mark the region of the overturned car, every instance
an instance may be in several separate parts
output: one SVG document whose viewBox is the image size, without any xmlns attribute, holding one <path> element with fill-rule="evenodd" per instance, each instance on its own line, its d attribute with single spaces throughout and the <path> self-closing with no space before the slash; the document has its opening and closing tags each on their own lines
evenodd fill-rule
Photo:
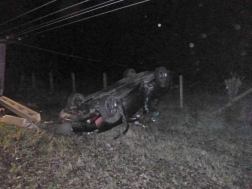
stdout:
<svg viewBox="0 0 252 189">
<path fill-rule="evenodd" d="M 153 72 L 148 71 L 136 73 L 134 69 L 127 69 L 124 73 L 124 78 L 104 89 L 86 97 L 79 93 L 71 95 L 68 99 L 66 107 L 60 112 L 59 116 L 63 123 L 62 125 L 67 124 L 74 130 L 80 130 L 87 131 L 99 129 L 100 130 L 105 129 L 111 126 L 114 126 L 122 122 L 125 122 L 127 126 L 126 133 L 128 128 L 128 122 L 136 120 L 149 111 L 149 108 L 152 101 L 158 99 L 163 94 L 169 90 L 171 86 L 171 73 L 164 67 L 159 67 Z"/>
</svg>

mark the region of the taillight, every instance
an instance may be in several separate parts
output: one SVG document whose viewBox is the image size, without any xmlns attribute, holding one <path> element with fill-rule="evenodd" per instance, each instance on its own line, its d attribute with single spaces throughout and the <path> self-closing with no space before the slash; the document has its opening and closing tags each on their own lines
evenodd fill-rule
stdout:
<svg viewBox="0 0 252 189">
<path fill-rule="evenodd" d="M 99 118 L 95 120 L 96 127 L 99 129 L 103 126 L 105 122 L 104 121 L 102 117 L 99 117 Z"/>
<path fill-rule="evenodd" d="M 98 115 L 94 116 L 91 120 L 91 122 L 93 122 L 97 120 L 100 116 L 101 115 Z"/>
</svg>

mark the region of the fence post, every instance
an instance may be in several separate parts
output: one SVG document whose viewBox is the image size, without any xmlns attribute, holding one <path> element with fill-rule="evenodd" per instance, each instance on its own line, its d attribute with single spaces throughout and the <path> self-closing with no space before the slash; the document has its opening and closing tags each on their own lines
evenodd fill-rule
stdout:
<svg viewBox="0 0 252 189">
<path fill-rule="evenodd" d="M 75 77 L 75 73 L 71 72 L 72 86 L 72 93 L 76 93 L 76 88 Z"/>
<path fill-rule="evenodd" d="M 180 108 L 183 108 L 183 77 L 181 74 L 179 77 L 180 93 Z"/>
<path fill-rule="evenodd" d="M 105 73 L 103 73 L 103 87 L 104 89 L 107 88 L 107 74 Z"/>
<path fill-rule="evenodd" d="M 54 87 L 53 78 L 53 73 L 51 70 L 49 73 L 49 77 L 50 91 L 53 92 L 54 91 Z"/>
<path fill-rule="evenodd" d="M 36 89 L 36 83 L 35 74 L 36 73 L 32 72 L 32 89 Z"/>
</svg>

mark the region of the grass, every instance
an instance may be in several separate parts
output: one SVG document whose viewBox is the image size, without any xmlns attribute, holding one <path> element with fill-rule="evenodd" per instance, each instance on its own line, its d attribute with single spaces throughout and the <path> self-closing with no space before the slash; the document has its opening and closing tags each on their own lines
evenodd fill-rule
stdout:
<svg viewBox="0 0 252 189">
<path fill-rule="evenodd" d="M 236 127 L 229 125 L 222 116 L 212 116 L 210 112 L 220 106 L 223 99 L 217 96 L 205 95 L 203 94 L 199 97 L 189 99 L 190 105 L 186 104 L 183 110 L 179 109 L 173 96 L 167 95 L 157 108 L 161 112 L 154 123 L 147 115 L 141 122 L 144 126 L 132 124 L 128 134 L 116 140 L 112 140 L 114 136 L 124 129 L 124 125 L 120 125 L 106 132 L 99 133 L 72 135 L 66 136 L 53 133 L 51 129 L 27 130 L 13 126 L 1 124 L 0 129 L 0 188 L 129 188 L 252 188 L 252 132 L 237 132 L 237 127 L 243 127 L 236 122 Z"/>
</svg>

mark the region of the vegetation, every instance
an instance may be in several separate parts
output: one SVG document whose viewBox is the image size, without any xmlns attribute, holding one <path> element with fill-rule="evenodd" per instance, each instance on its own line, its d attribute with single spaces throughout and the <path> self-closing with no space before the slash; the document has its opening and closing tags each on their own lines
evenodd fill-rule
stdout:
<svg viewBox="0 0 252 189">
<path fill-rule="evenodd" d="M 25 43 L 30 44 L 35 41 L 40 47 L 85 57 L 81 60 L 75 60 L 47 52 L 39 52 L 35 49 L 26 48 L 13 44 L 7 47 L 6 81 L 5 95 L 18 101 L 41 113 L 43 120 L 38 131 L 26 130 L 15 126 L 0 124 L 0 188 L 109 188 L 248 188 L 252 189 L 252 130 L 251 125 L 252 117 L 250 105 L 252 101 L 247 97 L 230 107 L 220 115 L 211 114 L 232 99 L 248 85 L 252 69 L 250 51 L 251 31 L 250 0 L 239 3 L 232 1 L 175 1 L 159 0 L 159 4 L 153 1 L 143 14 L 124 12 L 115 13 L 111 22 L 98 20 L 87 24 L 87 30 L 83 29 L 83 24 L 46 34 L 26 39 Z M 54 133 L 58 114 L 65 104 L 69 93 L 46 93 L 41 90 L 48 90 L 48 72 L 54 72 L 55 91 L 68 91 L 71 86 L 70 72 L 76 72 L 77 90 L 91 93 L 102 88 L 101 75 L 106 69 L 110 83 L 119 78 L 125 69 L 124 65 L 144 70 L 163 65 L 175 72 L 175 75 L 182 74 L 186 79 L 185 84 L 195 90 L 185 89 L 185 105 L 183 109 L 179 109 L 177 95 L 170 94 L 165 97 L 157 108 L 160 113 L 158 117 L 147 116 L 137 124 L 133 124 L 126 136 L 112 140 L 125 125 L 121 125 L 103 133 L 79 133 L 66 136 Z M 2 23 L 42 4 L 43 1 L 22 1 L 19 6 L 12 0 L 4 0 L 4 8 L 0 19 Z M 38 17 L 68 6 L 68 1 L 64 0 L 53 9 L 45 9 L 48 11 L 27 15 L 18 22 L 12 22 L 4 25 L 3 31 L 19 25 Z M 27 90 L 31 84 L 32 72 L 36 73 L 37 91 Z M 231 71 L 245 77 L 246 82 L 236 75 L 217 86 L 215 84 L 225 80 Z M 224 88 L 226 83 L 229 95 L 221 94 L 219 89 Z M 24 85 L 20 84 L 22 72 L 25 72 Z M 250 113 L 250 119 L 244 121 L 244 114 Z M 13 32 L 6 32 L 2 37 Z"/>
<path fill-rule="evenodd" d="M 117 126 L 111 130 L 101 133 L 82 133 L 67 135 L 60 135 L 52 132 L 54 125 L 45 120 L 38 131 L 28 130 L 13 126 L 1 124 L 0 129 L 0 180 L 2 188 L 250 188 L 252 183 L 252 128 L 245 127 L 242 122 L 236 121 L 227 122 L 225 116 L 216 117 L 210 114 L 226 99 L 207 94 L 201 94 L 190 99 L 182 111 L 177 104 L 176 95 L 168 94 L 157 108 L 161 114 L 156 117 L 147 116 L 137 124 L 132 124 L 130 131 L 125 136 L 113 141 L 114 136 L 124 129 L 124 125 Z"/>
</svg>

